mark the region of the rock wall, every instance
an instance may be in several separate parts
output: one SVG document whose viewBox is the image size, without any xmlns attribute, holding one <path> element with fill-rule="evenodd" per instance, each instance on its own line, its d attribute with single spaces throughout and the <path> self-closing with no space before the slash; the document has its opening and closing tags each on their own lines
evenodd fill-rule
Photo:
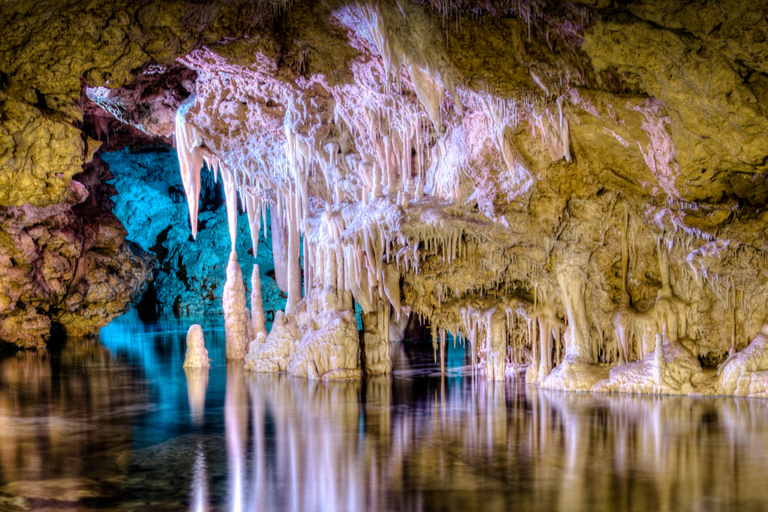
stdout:
<svg viewBox="0 0 768 512">
<path fill-rule="evenodd" d="M 158 257 L 159 265 L 158 272 L 152 284 L 155 294 L 155 304 L 161 310 L 182 313 L 200 313 L 221 314 L 222 298 L 229 254 L 228 223 L 221 180 L 214 184 L 211 174 L 204 175 L 197 238 L 191 240 L 186 201 L 179 173 L 179 165 L 176 153 L 171 147 L 138 151 L 123 150 L 101 153 L 102 157 L 109 165 L 114 178 L 111 182 L 116 190 L 114 213 L 127 230 L 127 238 Z M 263 308 L 267 313 L 267 320 L 272 321 L 275 312 L 285 307 L 285 300 L 273 278 L 272 239 L 268 221 L 262 229 L 256 262 L 252 255 L 252 240 L 248 232 L 247 214 L 238 215 L 238 229 L 236 250 L 245 276 L 251 276 L 254 263 L 259 264 L 262 286 Z M 246 289 L 252 290 L 249 277 L 245 283 Z"/>
<path fill-rule="evenodd" d="M 156 258 L 125 238 L 127 233 L 119 221 L 109 210 L 109 188 L 101 183 L 110 176 L 107 166 L 97 157 L 71 183 L 70 193 L 63 203 L 46 207 L 28 205 L 0 208 L 0 260 L 2 293 L 0 299 L 0 339 L 25 347 L 44 347 L 53 326 L 59 325 L 68 335 L 90 335 L 135 304 L 153 277 L 157 266 Z"/>
</svg>

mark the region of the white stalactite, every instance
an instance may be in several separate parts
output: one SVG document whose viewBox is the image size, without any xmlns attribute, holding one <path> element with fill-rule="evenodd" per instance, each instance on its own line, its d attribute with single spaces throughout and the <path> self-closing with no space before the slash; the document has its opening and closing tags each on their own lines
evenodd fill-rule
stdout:
<svg viewBox="0 0 768 512">
<path fill-rule="evenodd" d="M 197 97 L 193 95 L 182 104 L 177 111 L 175 121 L 175 136 L 177 155 L 179 160 L 181 177 L 187 199 L 192 237 L 196 238 L 200 189 L 200 171 L 203 165 L 203 156 L 199 148 L 201 142 L 198 137 L 195 128 L 187 124 L 185 116 Z"/>
<path fill-rule="evenodd" d="M 300 234 L 298 224 L 298 219 L 295 218 L 288 222 L 288 270 L 287 274 L 288 282 L 286 309 L 287 313 L 291 313 L 302 297 L 300 254 L 301 248 Z M 297 199 L 294 195 L 291 199 L 291 203 L 294 205 Z"/>
<path fill-rule="evenodd" d="M 271 208 L 271 225 L 272 249 L 274 266 L 275 280 L 278 287 L 283 293 L 288 293 L 288 229 L 284 221 L 280 218 L 280 214 L 278 208 Z"/>
<path fill-rule="evenodd" d="M 258 265 L 254 264 L 252 273 L 251 282 L 252 291 L 251 292 L 251 321 L 253 336 L 254 340 L 260 332 L 267 336 L 266 325 L 266 319 L 263 304 L 262 292 L 260 274 Z"/>
<path fill-rule="evenodd" d="M 261 203 L 255 195 L 249 192 L 246 195 L 245 199 L 247 216 L 248 218 L 254 259 L 256 259 L 258 255 L 260 225 Z"/>
<path fill-rule="evenodd" d="M 233 172 L 226 168 L 222 167 L 221 172 L 222 180 L 224 184 L 229 233 L 231 242 L 231 250 L 235 251 L 237 240 L 237 218 L 238 214 L 237 203 L 236 178 Z"/>
</svg>

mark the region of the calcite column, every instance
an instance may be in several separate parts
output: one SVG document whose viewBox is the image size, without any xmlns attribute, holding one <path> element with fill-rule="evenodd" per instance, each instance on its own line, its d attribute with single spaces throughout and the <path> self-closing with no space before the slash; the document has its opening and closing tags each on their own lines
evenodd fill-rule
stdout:
<svg viewBox="0 0 768 512">
<path fill-rule="evenodd" d="M 260 274 L 260 270 L 258 264 L 254 264 L 252 272 L 251 285 L 252 289 L 251 294 L 251 321 L 253 336 L 254 340 L 260 332 L 265 336 L 268 334 L 266 330 L 266 321 L 263 303 Z"/>
<path fill-rule="evenodd" d="M 391 371 L 391 365 L 389 332 L 389 326 L 390 304 L 386 301 L 379 301 L 374 311 L 370 313 L 363 313 L 362 317 L 363 325 L 363 346 L 364 366 L 366 375 L 374 375 L 389 374 Z"/>
<path fill-rule="evenodd" d="M 563 304 L 565 308 L 568 322 L 565 340 L 566 344 L 565 358 L 570 362 L 580 361 L 589 363 L 593 362 L 592 350 L 589 340 L 589 330 L 585 303 L 586 275 L 580 266 L 575 264 L 566 264 L 557 268 L 557 279 L 563 295 Z"/>
<path fill-rule="evenodd" d="M 285 293 L 288 291 L 287 266 L 288 260 L 288 234 L 286 224 L 282 222 L 276 209 L 272 207 L 271 216 L 271 225 L 272 247 L 274 266 L 275 280 L 279 289 Z"/>
<path fill-rule="evenodd" d="M 505 376 L 507 343 L 506 342 L 506 316 L 504 311 L 499 308 L 493 307 L 485 313 L 487 358 L 486 365 L 486 376 L 488 381 L 497 381 L 504 380 Z"/>
<path fill-rule="evenodd" d="M 287 292 L 288 296 L 286 304 L 286 313 L 291 313 L 302 297 L 300 254 L 300 235 L 298 227 L 298 222 L 295 218 L 288 226 L 287 283 L 288 288 Z M 293 202 L 297 201 L 295 197 L 291 201 Z"/>
<path fill-rule="evenodd" d="M 538 317 L 539 327 L 540 355 L 538 379 L 542 380 L 550 374 L 552 368 L 551 363 L 551 354 L 552 348 L 551 343 L 552 337 L 551 335 L 552 329 L 546 316 L 542 315 Z"/>
</svg>

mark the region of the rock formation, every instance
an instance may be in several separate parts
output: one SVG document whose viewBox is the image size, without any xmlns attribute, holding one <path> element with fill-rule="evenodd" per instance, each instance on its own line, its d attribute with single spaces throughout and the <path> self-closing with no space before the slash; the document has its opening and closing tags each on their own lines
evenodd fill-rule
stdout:
<svg viewBox="0 0 768 512">
<path fill-rule="evenodd" d="M 206 348 L 202 328 L 199 324 L 194 324 L 189 328 L 186 339 L 186 346 L 187 346 L 183 368 L 210 368 L 210 360 L 208 357 L 208 352 Z"/>
<path fill-rule="evenodd" d="M 109 177 L 108 169 L 97 156 L 70 184 L 70 192 L 62 203 L 41 207 L 30 204 L 0 207 L 0 339 L 25 347 L 44 347 L 52 328 L 58 324 L 68 335 L 92 335 L 114 318 L 125 312 L 139 299 L 154 275 L 157 263 L 153 256 L 126 239 L 126 231 L 109 209 L 109 186 L 102 190 L 100 175 Z"/>
<path fill-rule="evenodd" d="M 437 353 L 449 336 L 461 339 L 489 380 L 498 380 L 525 363 L 527 379 L 547 388 L 665 393 L 734 393 L 732 381 L 718 381 L 716 366 L 739 353 L 757 335 L 768 312 L 765 232 L 768 65 L 764 3 L 724 2 L 479 2 L 430 0 L 306 2 L 211 0 L 188 14 L 184 2 L 129 3 L 83 14 L 65 6 L 46 20 L 37 8 L 0 6 L 0 17 L 14 34 L 0 45 L 0 147 L 13 148 L 0 156 L 0 164 L 21 175 L 21 188 L 0 180 L 0 205 L 52 207 L 64 200 L 72 176 L 86 159 L 88 148 L 77 127 L 81 90 L 120 119 L 156 136 L 174 137 L 192 235 L 199 234 L 201 171 L 223 179 L 232 249 L 236 245 L 239 211 L 245 212 L 256 256 L 260 225 L 271 225 L 276 281 L 288 300 L 268 336 L 254 333 L 245 367 L 258 371 L 286 371 L 315 378 L 389 372 L 390 325 L 409 314 L 431 328 Z M 50 47 L 34 29 L 42 24 L 61 41 L 70 41 L 82 57 L 72 63 L 65 47 Z M 353 341 L 352 298 L 364 313 L 362 348 Z M 82 19 L 93 35 L 81 42 L 67 17 Z M 261 314 L 257 299 L 243 331 Z M 236 314 L 245 318 L 244 299 Z"/>
<path fill-rule="evenodd" d="M 232 250 L 227 268 L 227 279 L 224 289 L 223 304 L 226 338 L 226 359 L 244 359 L 248 351 L 250 319 L 245 305 L 246 299 L 242 273 L 238 263 L 236 253 Z"/>
</svg>

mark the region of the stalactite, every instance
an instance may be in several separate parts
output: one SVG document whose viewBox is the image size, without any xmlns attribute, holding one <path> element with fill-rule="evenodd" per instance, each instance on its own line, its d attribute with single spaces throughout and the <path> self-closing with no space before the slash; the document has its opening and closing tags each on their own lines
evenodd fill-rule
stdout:
<svg viewBox="0 0 768 512">
<path fill-rule="evenodd" d="M 246 209 L 249 225 L 254 259 L 256 259 L 258 255 L 260 224 L 261 205 L 259 200 L 255 196 L 254 194 L 249 192 L 245 198 Z"/>
<path fill-rule="evenodd" d="M 199 144 L 194 129 L 187 124 L 185 117 L 189 109 L 196 99 L 194 94 L 178 108 L 175 121 L 175 138 L 177 153 L 180 165 L 181 177 L 187 200 L 190 219 L 190 225 L 193 238 L 197 236 L 197 229 L 200 187 L 200 171 L 203 165 L 202 155 L 198 148 Z"/>
<path fill-rule="evenodd" d="M 291 313 L 302 297 L 301 275 L 300 254 L 301 250 L 300 235 L 298 225 L 298 219 L 295 218 L 288 222 L 288 245 L 287 249 L 288 265 L 287 280 L 288 289 L 287 293 L 288 297 L 286 304 L 286 310 Z M 296 198 L 294 195 L 291 199 L 291 205 L 295 204 Z"/>
<path fill-rule="evenodd" d="M 277 208 L 271 209 L 271 225 L 272 247 L 274 266 L 275 280 L 279 289 L 287 294 L 289 288 L 288 283 L 288 264 L 289 260 L 288 239 L 288 227 L 283 221 Z"/>
<path fill-rule="evenodd" d="M 233 172 L 228 169 L 223 167 L 221 171 L 222 180 L 224 184 L 229 233 L 231 242 L 231 250 L 235 252 L 237 240 L 237 222 L 238 210 L 237 205 L 236 178 Z"/>
<path fill-rule="evenodd" d="M 267 336 L 266 325 L 266 320 L 263 303 L 260 273 L 258 264 L 254 264 L 251 279 L 251 321 L 253 336 L 252 340 L 257 337 L 260 332 Z"/>
</svg>

